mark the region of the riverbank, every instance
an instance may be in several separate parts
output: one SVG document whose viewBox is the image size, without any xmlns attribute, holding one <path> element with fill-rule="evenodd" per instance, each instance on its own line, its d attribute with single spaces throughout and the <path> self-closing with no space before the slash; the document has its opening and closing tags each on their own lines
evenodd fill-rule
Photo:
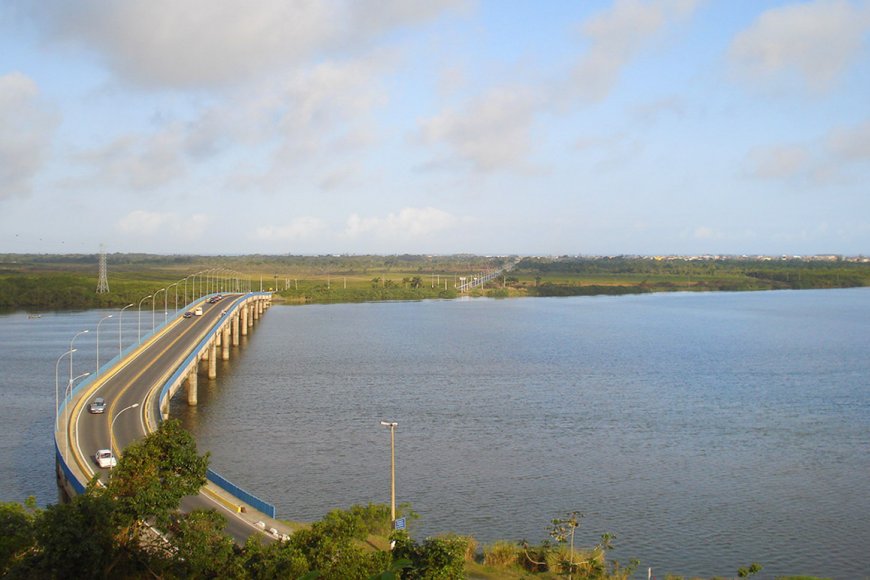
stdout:
<svg viewBox="0 0 870 580">
<path fill-rule="evenodd" d="M 167 256 L 114 254 L 108 257 L 108 292 L 98 293 L 98 256 L 0 255 L 0 309 L 34 311 L 68 309 L 119 308 L 155 294 L 167 309 L 209 292 L 245 289 L 272 291 L 289 303 L 329 303 L 450 299 L 463 295 L 494 297 L 527 297 L 636 294 L 681 291 L 737 291 L 833 288 L 870 286 L 870 261 L 863 258 L 824 257 L 804 258 L 733 258 L 572 257 L 540 258 L 461 256 Z M 458 289 L 461 283 L 497 273 L 487 283 L 460 294 Z"/>
</svg>

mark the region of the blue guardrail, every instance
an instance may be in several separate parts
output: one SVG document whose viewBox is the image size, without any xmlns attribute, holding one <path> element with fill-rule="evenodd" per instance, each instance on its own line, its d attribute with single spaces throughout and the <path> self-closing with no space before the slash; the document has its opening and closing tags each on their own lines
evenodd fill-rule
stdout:
<svg viewBox="0 0 870 580">
<path fill-rule="evenodd" d="M 232 483 L 222 476 L 208 468 L 206 475 L 207 479 L 238 498 L 242 500 L 261 512 L 272 518 L 276 518 L 276 507 L 260 499 Z"/>
</svg>

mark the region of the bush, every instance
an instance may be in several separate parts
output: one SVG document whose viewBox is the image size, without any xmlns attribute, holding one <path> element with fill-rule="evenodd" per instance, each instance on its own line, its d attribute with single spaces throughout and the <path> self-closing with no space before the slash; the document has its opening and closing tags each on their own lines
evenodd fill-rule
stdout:
<svg viewBox="0 0 870 580">
<path fill-rule="evenodd" d="M 484 548 L 484 565 L 499 568 L 505 568 L 512 567 L 518 564 L 520 556 L 519 549 L 515 544 L 505 541 L 498 541 Z"/>
</svg>

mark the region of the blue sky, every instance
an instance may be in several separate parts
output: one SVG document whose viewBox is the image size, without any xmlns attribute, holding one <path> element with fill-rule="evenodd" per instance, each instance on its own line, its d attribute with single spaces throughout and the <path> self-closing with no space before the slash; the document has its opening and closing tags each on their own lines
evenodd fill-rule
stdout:
<svg viewBox="0 0 870 580">
<path fill-rule="evenodd" d="M 157 0 L 116 2 L 111 0 L 4 0 L 0 5 L 0 252 L 95 253 L 103 243 L 109 252 L 240 254 L 400 253 L 555 254 L 870 254 L 870 0 L 775 1 L 653 0 L 582 1 L 364 0 Z"/>
</svg>

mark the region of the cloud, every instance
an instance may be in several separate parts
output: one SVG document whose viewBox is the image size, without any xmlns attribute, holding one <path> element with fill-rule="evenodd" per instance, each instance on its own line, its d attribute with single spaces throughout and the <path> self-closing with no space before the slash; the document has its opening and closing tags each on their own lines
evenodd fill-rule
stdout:
<svg viewBox="0 0 870 580">
<path fill-rule="evenodd" d="M 462 110 L 448 110 L 439 115 L 420 121 L 418 136 L 423 143 L 430 145 L 445 144 L 450 150 L 452 159 L 468 164 L 477 172 L 487 172 L 505 169 L 521 169 L 531 148 L 531 132 L 537 101 L 532 93 L 523 89 L 496 89 L 472 101 Z"/>
<path fill-rule="evenodd" d="M 390 213 L 384 218 L 371 217 L 363 218 L 356 214 L 352 214 L 348 219 L 344 233 L 344 237 L 372 236 L 378 238 L 405 240 L 412 238 L 421 238 L 436 233 L 452 229 L 457 227 L 466 221 L 442 210 L 431 207 L 422 208 L 403 208 L 397 213 Z"/>
<path fill-rule="evenodd" d="M 326 2 L 314 0 L 259 0 L 255 2 L 244 0 L 157 0 L 122 2 L 111 0 L 44 0 L 23 5 L 49 38 L 61 43 L 85 47 L 96 52 L 119 78 L 140 86 L 185 88 L 236 84 L 275 69 L 295 66 L 325 52 L 333 54 L 400 27 L 418 25 L 465 3 L 455 0 L 392 0 L 388 2 L 341 0 Z"/>
<path fill-rule="evenodd" d="M 849 161 L 870 161 L 870 119 L 854 127 L 839 129 L 832 131 L 828 139 L 828 147 L 830 151 L 842 159 Z"/>
<path fill-rule="evenodd" d="M 817 0 L 812 2 L 781 6 L 763 12 L 751 26 L 736 36 L 730 48 L 729 57 L 733 69 L 740 78 L 761 86 L 778 86 L 796 76 L 811 91 L 819 93 L 830 91 L 862 49 L 870 26 L 870 5 L 863 3 L 857 5 L 844 0 Z"/>
<path fill-rule="evenodd" d="M 170 183 L 183 176 L 188 172 L 185 157 L 185 137 L 183 128 L 178 125 L 172 125 L 150 134 L 130 134 L 119 136 L 105 146 L 78 154 L 74 157 L 80 162 L 93 167 L 93 173 L 82 181 L 105 185 L 142 190 L 154 189 Z"/>
<path fill-rule="evenodd" d="M 114 229 L 123 234 L 141 238 L 151 238 L 162 235 L 167 236 L 172 236 L 177 239 L 192 240 L 201 238 L 211 222 L 211 218 L 205 214 L 181 215 L 171 212 L 153 212 L 145 210 L 134 210 L 117 221 Z"/>
<path fill-rule="evenodd" d="M 805 147 L 796 145 L 780 145 L 772 147 L 759 148 L 750 152 L 748 162 L 750 175 L 762 179 L 787 179 L 805 175 L 810 168 L 811 156 Z"/>
<path fill-rule="evenodd" d="M 293 220 L 289 223 L 284 225 L 266 225 L 257 227 L 252 236 L 254 239 L 262 241 L 276 241 L 299 240 L 313 237 L 325 229 L 325 225 L 323 221 L 313 217 L 301 217 Z"/>
<path fill-rule="evenodd" d="M 644 2 L 637 0 L 617 0 L 611 9 L 588 20 L 581 26 L 582 35 L 589 40 L 590 46 L 572 72 L 570 94 L 584 101 L 597 102 L 605 98 L 617 81 L 622 70 L 653 38 L 670 25 L 691 15 L 699 4 L 698 0 L 659 0 Z"/>
<path fill-rule="evenodd" d="M 31 192 L 33 179 L 42 168 L 50 148 L 53 136 L 60 119 L 51 107 L 41 99 L 38 87 L 32 79 L 18 71 L 0 76 L 0 200 L 16 195 L 25 195 Z"/>
</svg>

